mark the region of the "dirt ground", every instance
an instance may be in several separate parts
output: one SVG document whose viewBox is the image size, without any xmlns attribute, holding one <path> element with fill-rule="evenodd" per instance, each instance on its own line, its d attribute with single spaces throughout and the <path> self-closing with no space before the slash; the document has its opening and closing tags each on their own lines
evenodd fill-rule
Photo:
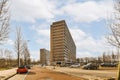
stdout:
<svg viewBox="0 0 120 80">
<path fill-rule="evenodd" d="M 100 69 L 96 70 L 85 70 L 80 68 L 76 68 L 62 67 L 57 67 L 54 69 L 52 69 L 52 65 L 50 68 L 50 66 L 45 68 L 56 71 L 65 73 L 75 76 L 84 78 L 90 80 L 108 80 L 110 78 L 116 78 L 117 76 L 117 72 L 118 74 L 117 66 L 116 68 L 102 67 Z"/>
<path fill-rule="evenodd" d="M 73 76 L 60 72 L 53 71 L 51 70 L 38 67 L 33 67 L 28 74 L 25 79 L 26 80 L 86 80 L 86 79 L 78 77 Z"/>
<path fill-rule="evenodd" d="M 29 73 L 25 74 L 18 74 L 12 77 L 10 80 L 107 80 L 111 78 L 115 78 L 111 80 L 115 80 L 116 76 L 117 78 L 117 72 L 118 74 L 117 68 L 114 68 L 102 67 L 98 70 L 85 70 L 80 68 L 76 68 L 62 67 L 55 67 L 55 70 L 53 66 L 49 66 L 41 67 L 39 65 L 35 65 L 37 66 L 31 67 L 33 68 L 29 70 Z"/>
<path fill-rule="evenodd" d="M 99 67 L 99 70 L 102 71 L 114 71 L 114 72 L 118 70 L 118 67 Z"/>
</svg>

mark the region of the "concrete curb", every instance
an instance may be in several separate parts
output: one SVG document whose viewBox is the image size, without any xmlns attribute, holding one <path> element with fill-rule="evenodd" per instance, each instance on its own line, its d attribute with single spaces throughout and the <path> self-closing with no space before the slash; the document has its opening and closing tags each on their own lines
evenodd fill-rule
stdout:
<svg viewBox="0 0 120 80">
<path fill-rule="evenodd" d="M 16 75 L 17 73 L 14 74 L 4 79 L 5 80 L 7 80 L 12 77 Z"/>
</svg>

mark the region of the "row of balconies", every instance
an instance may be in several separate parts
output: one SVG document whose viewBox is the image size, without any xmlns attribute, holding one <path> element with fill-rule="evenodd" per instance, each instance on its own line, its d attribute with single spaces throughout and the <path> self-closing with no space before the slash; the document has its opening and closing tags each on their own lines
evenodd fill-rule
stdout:
<svg viewBox="0 0 120 80">
<path fill-rule="evenodd" d="M 60 26 L 61 26 L 65 25 L 65 21 L 64 23 L 62 22 L 57 22 L 56 24 L 56 22 L 52 24 L 53 27 Z"/>
<path fill-rule="evenodd" d="M 64 28 L 56 29 L 52 28 L 54 29 L 51 29 L 51 33 L 60 32 L 64 32 L 65 34 L 64 30 L 66 30 Z"/>
<path fill-rule="evenodd" d="M 52 28 L 50 29 L 52 30 L 56 30 L 65 29 L 64 26 L 58 27 L 59 26 Z"/>
<path fill-rule="evenodd" d="M 60 61 L 64 60 L 62 61 L 66 60 L 65 61 L 74 59 L 75 55 L 74 57 L 73 51 L 74 53 L 76 49 L 74 42 L 70 33 L 68 29 L 66 24 L 64 23 L 66 22 L 56 22 L 58 23 L 53 23 L 51 27 L 51 49 L 53 50 L 51 50 L 53 54 L 53 61 Z"/>
</svg>

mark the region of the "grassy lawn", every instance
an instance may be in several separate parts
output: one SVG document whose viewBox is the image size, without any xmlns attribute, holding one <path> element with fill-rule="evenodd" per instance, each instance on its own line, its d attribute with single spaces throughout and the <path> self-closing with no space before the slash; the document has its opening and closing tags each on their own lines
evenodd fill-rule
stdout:
<svg viewBox="0 0 120 80">
<path fill-rule="evenodd" d="M 7 68 L 0 68 L 0 72 L 2 70 L 7 70 L 12 68 L 8 67 L 5 67 Z"/>
</svg>

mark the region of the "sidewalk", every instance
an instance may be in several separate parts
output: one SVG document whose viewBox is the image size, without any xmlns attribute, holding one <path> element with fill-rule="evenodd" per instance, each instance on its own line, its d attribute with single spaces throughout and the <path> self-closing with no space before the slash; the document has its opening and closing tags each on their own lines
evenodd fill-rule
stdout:
<svg viewBox="0 0 120 80">
<path fill-rule="evenodd" d="M 16 73 L 16 68 L 12 68 L 14 69 L 4 70 L 0 71 L 0 80 L 5 80 L 11 76 L 15 75 Z"/>
</svg>

